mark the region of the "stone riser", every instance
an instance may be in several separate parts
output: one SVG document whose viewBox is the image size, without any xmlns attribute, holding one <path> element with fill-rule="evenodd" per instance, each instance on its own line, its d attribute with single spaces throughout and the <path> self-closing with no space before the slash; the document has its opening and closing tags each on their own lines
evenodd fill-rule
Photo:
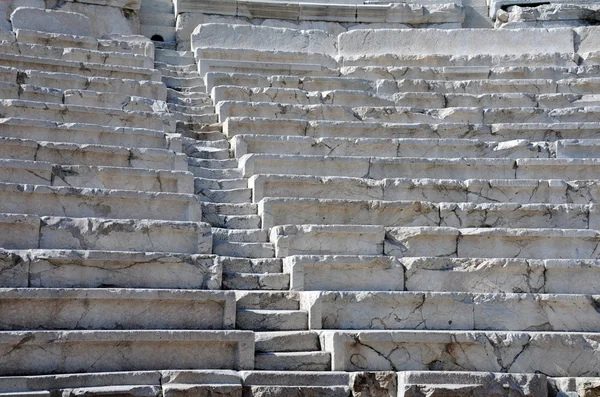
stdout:
<svg viewBox="0 0 600 397">
<path fill-rule="evenodd" d="M 557 179 L 542 180 L 534 179 L 527 180 L 501 179 L 488 180 L 482 179 L 452 180 L 393 178 L 378 181 L 364 178 L 322 177 L 311 177 L 295 175 L 256 175 L 247 180 L 252 189 L 254 202 L 259 202 L 264 198 L 303 198 L 336 199 L 343 200 L 350 197 L 356 200 L 427 200 L 433 202 L 466 202 L 479 204 L 488 203 L 514 203 L 523 204 L 540 203 L 563 204 L 569 203 L 578 204 L 592 204 L 600 200 L 600 193 L 594 180 L 568 181 Z"/>
<path fill-rule="evenodd" d="M 184 329 L 209 330 L 232 329 L 235 325 L 235 296 L 233 292 L 221 291 L 150 290 L 138 289 L 42 289 L 25 288 L 21 289 L 0 289 L 0 311 L 3 319 L 0 323 L 0 330 L 54 330 L 169 329 Z M 194 316 L 181 316 L 181 313 L 194 313 Z"/>
<path fill-rule="evenodd" d="M 503 123 L 488 125 L 477 124 L 473 125 L 452 122 L 444 123 L 395 123 L 367 121 L 356 121 L 352 122 L 332 121 L 274 120 L 266 118 L 256 118 L 236 117 L 227 119 L 223 125 L 223 131 L 227 136 L 232 137 L 238 134 L 245 134 L 277 136 L 306 136 L 316 138 L 369 138 L 392 139 L 479 139 L 484 141 L 493 142 L 516 140 L 547 141 L 551 142 L 563 139 L 596 139 L 599 126 L 597 122 L 551 123 Z"/>
<path fill-rule="evenodd" d="M 0 136 L 43 141 L 66 142 L 82 144 L 95 144 L 128 147 L 164 149 L 170 147 L 163 131 L 120 127 L 109 127 L 92 124 L 76 123 L 72 124 L 22 118 L 4 118 L 0 123 Z"/>
<path fill-rule="evenodd" d="M 48 162 L 63 165 L 83 165 L 140 168 L 156 170 L 172 170 L 187 171 L 187 156 L 164 149 L 143 149 L 114 146 L 80 144 L 68 143 L 57 143 L 45 141 L 26 140 L 17 138 L 6 138 L 0 137 L 0 158 Z"/>
<path fill-rule="evenodd" d="M 93 218 L 77 218 L 39 217 L 32 215 L 8 215 L 4 214 L 0 226 L 3 231 L 0 246 L 10 249 L 54 249 L 77 250 L 96 250 L 168 252 L 197 254 L 211 254 L 212 242 L 212 236 L 210 226 L 204 223 L 194 222 L 143 220 L 128 220 Z"/>
<path fill-rule="evenodd" d="M 171 131 L 171 127 L 153 113 L 133 111 L 123 111 L 115 109 L 82 106 L 76 105 L 65 105 L 33 101 L 13 100 L 2 100 L 0 103 L 0 111 L 4 117 L 15 117 L 46 120 L 64 123 L 86 123 L 92 121 L 103 126 L 144 128 L 158 130 Z"/>
<path fill-rule="evenodd" d="M 563 205 L 535 204 L 528 205 L 512 204 L 483 204 L 449 203 L 434 204 L 426 201 L 361 201 L 339 200 L 291 199 L 263 199 L 259 204 L 259 214 L 262 219 L 262 229 L 269 229 L 274 226 L 292 224 L 371 225 L 394 226 L 443 226 L 458 227 L 559 228 L 583 229 L 592 228 L 600 228 L 600 214 L 589 206 L 567 204 Z"/>
<path fill-rule="evenodd" d="M 541 331 L 596 332 L 600 329 L 600 316 L 595 309 L 597 296 L 576 295 L 499 294 L 395 292 L 325 292 L 312 294 L 314 301 L 308 307 L 310 319 L 310 329 L 399 330 L 479 330 L 512 331 L 534 330 Z"/>
<path fill-rule="evenodd" d="M 101 190 L 69 187 L 52 187 L 41 185 L 31 185 L 9 184 L 0 183 L 0 212 L 52 216 L 77 217 L 107 217 L 119 219 L 154 219 L 184 221 L 202 221 L 202 208 L 195 196 L 174 194 L 157 194 L 134 191 Z"/>
<path fill-rule="evenodd" d="M 69 288 L 97 288 L 110 286 L 116 288 L 173 288 L 196 289 L 220 289 L 222 264 L 209 255 L 172 254 L 151 252 L 97 251 L 52 250 L 4 251 L 0 252 L 0 260 L 2 271 L 0 275 L 0 285 L 4 287 Z"/>
<path fill-rule="evenodd" d="M 0 334 L 0 350 L 4 356 L 0 371 L 4 375 L 28 375 L 50 373 L 127 371 L 164 369 L 188 369 L 200 367 L 207 369 L 252 369 L 254 364 L 254 339 L 252 333 L 240 331 L 54 331 L 5 331 Z"/>
<path fill-rule="evenodd" d="M 369 331 L 357 332 L 325 331 L 322 335 L 326 351 L 332 351 L 332 369 L 352 371 L 371 370 L 384 371 L 388 370 L 401 371 L 413 370 L 422 371 L 430 370 L 432 366 L 439 371 L 471 370 L 492 372 L 525 373 L 541 372 L 549 376 L 598 376 L 598 351 L 593 347 L 597 342 L 598 335 L 594 333 L 581 333 L 491 332 L 473 331 L 469 332 L 453 331 Z"/>
<path fill-rule="evenodd" d="M 193 177 L 190 173 L 181 171 L 155 170 L 150 170 L 139 168 L 102 167 L 92 166 L 64 166 L 38 161 L 14 160 L 6 160 L 0 159 L 0 178 L 4 181 L 10 183 L 23 183 L 41 185 L 88 188 L 113 189 L 181 193 L 192 193 L 192 183 Z"/>
<path fill-rule="evenodd" d="M 236 135 L 231 142 L 236 159 L 248 154 L 279 154 L 329 156 L 359 156 L 392 157 L 467 158 L 540 158 L 567 157 L 565 154 L 577 154 L 578 143 L 572 144 L 566 153 L 562 146 L 559 154 L 555 145 L 544 142 L 534 142 L 523 140 L 502 143 L 463 139 L 409 139 L 343 138 L 317 138 L 288 136 Z M 589 146 L 586 151 L 587 157 L 600 157 L 600 150 L 595 154 L 595 147 Z"/>
</svg>

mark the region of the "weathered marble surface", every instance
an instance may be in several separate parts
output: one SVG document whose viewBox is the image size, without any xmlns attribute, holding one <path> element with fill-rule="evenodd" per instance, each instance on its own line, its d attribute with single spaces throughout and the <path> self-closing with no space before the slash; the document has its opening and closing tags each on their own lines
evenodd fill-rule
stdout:
<svg viewBox="0 0 600 397">
<path fill-rule="evenodd" d="M 72 35 L 91 36 L 91 20 L 86 16 L 80 13 L 56 10 L 52 10 L 30 7 L 17 7 L 10 16 L 13 30 L 26 29 L 52 33 L 68 34 Z"/>
</svg>

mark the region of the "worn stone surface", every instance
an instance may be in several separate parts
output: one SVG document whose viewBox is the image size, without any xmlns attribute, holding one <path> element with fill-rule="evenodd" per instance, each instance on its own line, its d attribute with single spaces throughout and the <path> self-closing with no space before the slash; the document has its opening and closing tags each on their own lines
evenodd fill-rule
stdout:
<svg viewBox="0 0 600 397">
<path fill-rule="evenodd" d="M 18 7 L 11 15 L 12 30 L 24 29 L 41 31 L 45 32 L 85 36 L 91 35 L 91 20 L 86 16 L 80 13 L 54 10 L 46 10 L 38 8 L 28 7 Z"/>
</svg>

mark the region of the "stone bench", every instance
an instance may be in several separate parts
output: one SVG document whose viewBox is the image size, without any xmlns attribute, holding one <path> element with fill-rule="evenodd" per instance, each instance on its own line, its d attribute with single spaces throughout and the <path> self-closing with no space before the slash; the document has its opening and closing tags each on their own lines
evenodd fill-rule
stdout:
<svg viewBox="0 0 600 397">
<path fill-rule="evenodd" d="M 191 369 L 200 367 L 208 369 L 252 369 L 254 358 L 254 341 L 252 332 L 242 331 L 183 331 L 138 330 L 134 331 L 9 331 L 0 334 L 0 350 L 4 352 L 5 358 L 0 366 L 0 371 L 5 375 L 29 375 L 49 373 L 131 371 L 164 369 Z M 18 343 L 20 348 L 13 349 Z"/>
<path fill-rule="evenodd" d="M 143 128 L 101 126 L 97 124 L 79 123 L 67 123 L 16 117 L 0 118 L 0 136 L 43 141 L 68 142 L 82 144 L 91 144 L 146 148 L 152 148 L 165 149 L 169 148 L 171 141 L 162 130 L 155 130 Z M 177 144 L 170 149 L 181 152 L 181 139 Z"/>
<path fill-rule="evenodd" d="M 53 216 L 82 217 L 107 217 L 121 219 L 154 219 L 184 221 L 202 221 L 202 211 L 201 204 L 195 195 L 171 193 L 156 193 L 127 190 L 114 190 L 79 188 L 67 186 L 55 187 L 39 185 L 0 183 L 0 212 Z"/>
<path fill-rule="evenodd" d="M 345 292 L 330 291 L 309 293 L 312 301 L 308 306 L 311 329 L 397 330 L 474 330 L 519 331 L 535 329 L 541 331 L 596 332 L 600 325 L 600 317 L 594 308 L 597 297 L 582 295 L 511 294 L 487 294 L 456 292 L 405 292 L 401 291 L 387 292 Z"/>
<path fill-rule="evenodd" d="M 323 331 L 322 336 L 326 351 L 332 352 L 332 370 L 359 371 L 371 370 L 376 371 L 429 371 L 428 365 L 435 362 L 436 371 L 474 370 L 484 372 L 532 373 L 538 371 L 550 376 L 564 376 L 567 372 L 573 376 L 597 376 L 598 351 L 592 347 L 597 343 L 598 334 L 593 333 L 464 331 Z"/>
<path fill-rule="evenodd" d="M 220 291 L 132 289 L 56 289 L 19 288 L 15 289 L 0 289 L 0 296 L 3 302 L 0 308 L 4 320 L 0 322 L 0 330 L 55 330 L 146 329 L 182 329 L 208 330 L 233 329 L 235 325 L 235 293 L 228 291 Z"/>
</svg>

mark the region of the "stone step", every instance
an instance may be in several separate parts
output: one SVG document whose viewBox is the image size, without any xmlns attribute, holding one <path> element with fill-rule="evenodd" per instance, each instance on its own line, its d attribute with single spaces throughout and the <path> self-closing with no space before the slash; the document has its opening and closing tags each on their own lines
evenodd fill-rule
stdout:
<svg viewBox="0 0 600 397">
<path fill-rule="evenodd" d="M 238 164 L 238 159 L 222 159 L 224 160 L 209 159 L 189 158 L 187 163 L 191 166 L 213 169 L 233 169 L 237 168 Z M 221 145 L 220 140 L 218 145 Z M 203 141 L 198 143 L 204 143 Z"/>
<path fill-rule="evenodd" d="M 542 396 L 548 395 L 549 379 L 543 374 L 516 374 L 494 373 L 427 371 L 404 371 L 398 374 L 398 397 L 415 397 L 423 393 L 449 394 L 460 393 L 465 395 L 476 394 L 486 395 L 497 394 L 505 397 L 517 389 L 524 396 L 532 397 L 537 395 Z"/>
<path fill-rule="evenodd" d="M 166 105 L 170 112 L 177 112 L 187 114 L 206 114 L 214 112 L 214 107 L 208 105 L 204 106 L 190 106 L 170 103 Z"/>
<path fill-rule="evenodd" d="M 257 215 L 225 215 L 210 213 L 204 213 L 202 218 L 204 222 L 210 223 L 214 227 L 229 229 L 260 229 L 261 225 L 261 218 Z"/>
<path fill-rule="evenodd" d="M 556 157 L 563 158 L 600 158 L 600 140 L 594 139 L 564 139 L 556 142 Z"/>
<path fill-rule="evenodd" d="M 242 170 L 238 168 L 216 169 L 212 168 L 198 167 L 191 165 L 189 165 L 189 171 L 193 173 L 197 178 L 196 180 L 201 184 L 202 180 L 206 179 L 219 180 L 235 179 L 239 180 L 243 178 Z"/>
<path fill-rule="evenodd" d="M 255 360 L 255 370 L 282 371 L 328 371 L 331 367 L 331 355 L 327 352 L 272 352 L 268 353 L 257 353 Z M 347 393 L 347 389 L 342 387 L 334 388 L 332 395 L 342 395 L 343 392 Z M 328 395 L 331 393 L 330 388 L 327 388 Z M 316 387 L 318 394 L 320 388 Z"/>
<path fill-rule="evenodd" d="M 4 66 L 8 66 L 20 69 L 37 70 L 48 72 L 75 74 L 91 77 L 104 77 L 130 79 L 137 80 L 160 81 L 160 73 L 151 66 L 146 68 L 120 65 L 109 65 L 101 63 L 95 63 L 87 62 L 83 63 L 83 69 L 81 61 L 45 58 L 15 54 L 3 54 L 0 54 L 0 61 Z"/>
<path fill-rule="evenodd" d="M 107 38 L 99 39 L 88 36 L 82 36 L 66 34 L 50 33 L 32 30 L 18 29 L 15 33 L 18 42 L 23 43 L 36 44 L 46 46 L 51 42 L 53 47 L 74 48 L 83 48 L 91 50 L 108 51 L 143 55 L 151 57 L 154 51 L 152 44 L 149 39 L 137 36 L 108 35 Z"/>
<path fill-rule="evenodd" d="M 202 143 L 191 145 L 187 142 L 184 141 L 183 144 L 184 153 L 190 157 L 204 159 L 209 159 L 222 160 L 230 158 L 230 153 L 229 149 L 224 149 L 207 146 L 200 146 Z"/>
<path fill-rule="evenodd" d="M 201 141 L 211 141 L 227 139 L 227 138 L 220 130 L 206 131 L 201 130 L 203 129 L 198 130 L 183 128 L 179 128 L 178 131 L 182 136 L 187 137 Z"/>
<path fill-rule="evenodd" d="M 194 65 L 172 65 L 167 63 L 161 62 L 155 62 L 155 68 L 160 71 L 165 73 L 162 74 L 169 75 L 178 75 L 190 73 L 194 74 L 198 74 L 197 69 Z"/>
<path fill-rule="evenodd" d="M 69 123 L 14 117 L 0 118 L 0 136 L 41 141 L 68 142 L 79 144 L 98 145 L 105 145 L 140 148 L 149 148 L 164 149 L 168 148 L 169 144 L 163 131 L 141 128 L 121 127 L 117 126 L 113 127 L 82 123 Z"/>
<path fill-rule="evenodd" d="M 161 49 L 155 50 L 155 61 L 165 63 L 172 65 L 179 65 L 183 66 L 188 65 L 195 65 L 194 53 L 191 51 L 177 51 Z"/>
<path fill-rule="evenodd" d="M 308 331 L 295 331 L 297 332 L 284 331 L 276 332 L 255 332 L 255 352 L 299 352 L 303 351 L 307 352 L 312 351 L 320 351 L 319 335 L 317 333 Z"/>
<path fill-rule="evenodd" d="M 34 101 L 18 100 L 0 100 L 0 111 L 5 118 L 15 117 L 22 118 L 38 119 L 63 123 L 86 123 L 92 121 L 96 124 L 112 127 L 124 127 L 145 128 L 170 132 L 175 130 L 174 126 L 167 120 L 159 118 L 156 114 L 148 112 L 133 111 L 76 105 L 66 105 Z"/>
<path fill-rule="evenodd" d="M 597 376 L 598 370 L 586 363 L 596 362 L 598 352 L 591 347 L 599 337 L 597 333 L 527 332 L 479 331 L 427 331 L 392 330 L 388 331 L 322 331 L 321 338 L 325 351 L 332 352 L 332 370 L 361 371 L 429 371 L 434 364 L 436 371 L 454 370 L 458 366 L 479 372 L 542 373 L 548 376 Z M 350 359 L 358 355 L 362 356 L 360 362 Z M 425 358 L 418 353 L 426 350 L 428 354 Z M 450 343 L 457 349 L 445 350 Z M 406 359 L 410 357 L 420 357 L 416 360 Z M 585 360 L 585 369 L 581 364 Z M 575 359 L 577 364 L 571 365 Z M 393 351 L 398 353 L 389 355 Z"/>
<path fill-rule="evenodd" d="M 194 92 L 196 91 L 188 92 L 175 90 L 171 88 L 167 88 L 167 102 L 174 103 L 191 106 L 195 106 L 212 105 L 212 101 L 207 93 L 199 92 Z"/>
<path fill-rule="evenodd" d="M 236 317 L 236 328 L 240 329 L 258 331 L 264 331 L 279 330 L 283 331 L 300 330 L 304 330 L 308 329 L 308 312 L 297 310 L 273 310 L 251 309 L 244 309 L 242 310 L 237 310 Z"/>
<path fill-rule="evenodd" d="M 237 331 L 145 330 L 126 331 L 7 331 L 0 334 L 0 343 L 5 354 L 0 370 L 6 376 L 82 372 L 86 371 L 101 372 L 154 370 L 164 368 L 189 368 L 194 367 L 211 368 L 248 369 L 253 368 L 253 353 L 254 338 L 252 332 Z M 122 351 L 123 345 L 128 345 L 128 354 L 123 356 Z M 202 361 L 198 362 L 198 357 L 203 357 Z"/>
<path fill-rule="evenodd" d="M 243 189 L 248 186 L 248 179 L 243 178 L 231 179 L 217 179 L 195 178 L 195 185 L 197 191 L 210 190 L 220 190 Z M 192 167 L 189 168 L 193 171 L 198 170 L 198 168 L 193 169 Z M 251 204 L 249 203 L 240 203 L 243 204 Z"/>
<path fill-rule="evenodd" d="M 534 107 L 507 107 L 484 109 L 477 107 L 459 107 L 436 109 L 424 109 L 419 107 L 375 106 L 350 107 L 335 105 L 300 105 L 263 102 L 223 101 L 216 104 L 216 111 L 220 122 L 224 122 L 229 117 L 256 117 L 276 119 L 299 119 L 311 121 L 325 120 L 338 121 L 374 121 L 408 123 L 412 122 L 429 123 L 454 122 L 472 124 L 489 124 L 513 122 L 520 123 L 586 122 L 597 122 L 600 107 L 592 106 L 567 107 L 556 109 L 545 109 Z"/>
<path fill-rule="evenodd" d="M 401 291 L 405 289 L 405 279 L 404 258 L 397 258 L 388 256 L 374 255 L 296 255 L 283 258 L 284 272 L 290 275 L 290 289 L 297 291 Z M 414 283 L 426 282 L 415 275 Z M 434 273 L 439 277 L 444 278 L 441 274 Z M 448 266 L 448 274 L 452 268 Z M 424 290 L 430 290 L 429 286 Z"/>
<path fill-rule="evenodd" d="M 177 112 L 171 114 L 171 116 L 175 121 L 179 121 L 189 123 L 196 123 L 213 124 L 217 122 L 217 115 L 212 112 L 203 114 L 189 114 Z"/>
<path fill-rule="evenodd" d="M 468 157 L 491 158 L 527 157 L 538 158 L 551 158 L 556 155 L 556 144 L 541 141 L 533 142 L 526 139 L 500 142 L 488 142 L 476 139 L 467 139 L 445 138 L 438 139 L 412 138 L 389 139 L 379 138 L 320 138 L 289 136 L 247 135 L 243 134 L 234 136 L 231 143 L 236 159 L 250 153 L 288 154 L 297 155 L 344 156 L 410 157 L 426 157 L 447 158 Z"/>
<path fill-rule="evenodd" d="M 281 259 L 271 258 L 251 258 L 235 257 L 219 256 L 217 260 L 221 265 L 224 272 L 231 273 L 237 272 L 240 273 L 283 273 L 282 261 Z"/>
<path fill-rule="evenodd" d="M 163 13 L 173 13 L 174 9 L 173 3 L 171 1 L 153 0 L 146 0 L 141 7 L 140 11 L 146 12 Z"/>
<path fill-rule="evenodd" d="M 596 210 L 594 205 L 568 204 L 535 204 L 487 203 L 483 204 L 442 202 L 438 204 L 426 201 L 339 200 L 298 198 L 264 198 L 259 204 L 259 214 L 262 220 L 262 228 L 268 230 L 275 226 L 293 224 L 373 225 L 394 226 L 443 226 L 480 228 L 491 227 L 524 228 L 560 228 L 583 229 L 600 227 L 600 214 Z"/>
<path fill-rule="evenodd" d="M 214 227 L 213 226 L 212 231 L 213 235 L 216 240 L 234 242 L 243 242 L 254 243 L 261 242 L 259 243 L 267 242 L 268 236 L 268 231 L 261 229 L 230 229 Z"/>
<path fill-rule="evenodd" d="M 344 292 L 331 291 L 313 293 L 315 301 L 307 308 L 310 314 L 310 329 L 363 330 L 371 329 L 384 330 L 404 329 L 441 330 L 551 331 L 588 332 L 597 332 L 600 327 L 600 318 L 595 309 L 597 296 L 584 295 L 544 294 L 485 294 L 450 292 Z"/>
<path fill-rule="evenodd" d="M 6 287 L 65 288 L 116 288 L 221 289 L 221 265 L 216 262 L 214 256 L 193 254 L 148 252 L 87 250 L 72 250 L 36 249 L 24 251 L 10 251 L 2 249 L 0 253 L 0 286 Z"/>
<path fill-rule="evenodd" d="M 226 203 L 214 203 L 204 202 L 202 205 L 203 212 L 206 213 L 222 215 L 257 215 L 257 205 L 249 203 L 236 204 Z"/>
<path fill-rule="evenodd" d="M 164 149 L 146 148 L 130 148 L 117 146 L 41 141 L 8 137 L 0 137 L 0 158 L 7 159 L 15 159 L 35 161 L 44 161 L 64 165 L 91 165 L 95 166 L 106 165 L 121 167 L 187 171 L 187 157 L 183 154 Z"/>
<path fill-rule="evenodd" d="M 251 309 L 274 310 L 300 310 L 299 300 L 300 298 L 298 294 L 294 292 L 282 291 L 283 292 L 275 291 L 236 291 L 237 309 Z"/>
<path fill-rule="evenodd" d="M 0 330 L 55 330 L 166 329 L 233 329 L 235 325 L 235 293 L 226 291 L 131 289 L 58 289 L 18 288 L 14 289 L 0 288 L 0 295 L 4 303 L 0 309 L 6 314 L 0 324 Z M 166 311 L 172 313 L 193 310 L 198 316 L 161 315 Z"/>
<path fill-rule="evenodd" d="M 91 218 L 74 218 L 12 214 L 2 214 L 0 226 L 4 229 L 13 227 L 13 235 L 7 234 L 2 235 L 1 246 L 8 249 L 44 249 L 89 250 L 144 251 L 176 252 L 193 254 L 211 253 L 212 237 L 209 224 L 195 222 L 152 220 Z"/>
<path fill-rule="evenodd" d="M 105 77 L 99 77 L 87 76 L 79 74 L 47 72 L 36 70 L 17 70 L 10 68 L 14 73 L 14 78 L 5 81 L 26 85 L 38 86 L 52 88 L 62 90 L 70 89 L 79 90 L 90 90 L 102 92 L 118 93 L 162 100 L 166 99 L 166 87 L 162 83 L 155 81 L 140 81 L 129 79 L 124 79 Z"/>
<path fill-rule="evenodd" d="M 216 55 L 214 51 L 212 54 L 206 54 L 201 58 L 197 58 L 198 70 L 199 74 L 204 77 L 208 72 L 242 73 L 262 74 L 267 76 L 274 75 L 289 75 L 293 76 L 300 75 L 323 76 L 336 76 L 340 74 L 337 70 L 318 63 L 301 63 L 302 59 L 289 62 L 281 62 L 257 59 L 248 60 L 222 59 L 215 59 L 207 58 L 203 57 Z M 261 54 L 249 54 L 248 58 L 252 58 L 256 55 Z"/>
<path fill-rule="evenodd" d="M 242 168 L 244 177 L 250 177 L 257 174 L 271 174 L 275 173 L 297 175 L 332 176 L 367 178 L 373 179 L 400 178 L 470 179 L 517 179 L 517 160 L 505 158 L 496 159 L 478 158 L 433 158 L 411 157 L 397 158 L 387 157 L 364 157 L 332 156 L 328 157 L 303 155 L 249 154 L 240 158 L 240 168 Z M 573 159 L 543 159 L 550 164 L 562 165 L 574 161 Z M 569 174 L 569 167 L 565 167 L 559 174 L 554 174 L 554 178 L 561 178 Z M 518 174 L 523 179 L 531 179 L 527 173 L 523 172 Z M 535 160 L 539 159 L 523 159 L 518 161 Z M 582 167 L 573 167 L 579 171 Z M 534 162 L 530 165 L 540 164 Z"/>
<path fill-rule="evenodd" d="M 135 96 L 131 96 L 124 94 L 106 93 L 88 90 L 67 90 L 63 92 L 63 98 L 62 102 L 66 105 L 74 105 L 105 108 L 126 110 L 135 111 L 164 113 L 169 110 L 165 101 Z M 20 99 L 38 100 L 44 101 L 42 98 L 38 99 L 36 95 L 31 95 L 31 98 L 20 95 Z"/>
<path fill-rule="evenodd" d="M 204 79 L 191 72 L 181 75 L 177 75 L 173 76 L 165 75 L 162 76 L 162 81 L 169 87 L 174 87 L 179 88 L 204 86 Z"/>
<path fill-rule="evenodd" d="M 463 139 L 479 139 L 491 142 L 506 141 L 526 139 L 533 141 L 552 141 L 567 139 L 597 138 L 596 132 L 600 125 L 594 122 L 526 123 L 499 123 L 490 125 L 474 124 L 469 125 L 451 122 L 447 123 L 408 123 L 361 121 L 348 122 L 338 121 L 273 120 L 265 118 L 257 118 L 231 117 L 223 123 L 223 131 L 229 138 L 241 133 L 259 135 L 274 135 L 305 136 L 316 138 L 384 138 L 388 139 L 419 138 L 438 139 L 442 138 Z"/>
<path fill-rule="evenodd" d="M 281 273 L 254 273 L 232 272 L 223 272 L 223 289 L 240 290 L 285 290 L 289 289 L 289 285 L 290 279 L 289 274 Z"/>
<path fill-rule="evenodd" d="M 398 257 L 411 256 L 455 257 L 464 258 L 518 258 L 541 259 L 596 259 L 599 254 L 597 247 L 600 236 L 599 232 L 595 230 L 569 229 L 542 229 L 524 228 L 518 229 L 496 228 L 467 228 L 463 229 L 443 227 L 407 227 L 403 228 L 386 228 L 386 234 L 384 254 Z"/>
<path fill-rule="evenodd" d="M 251 189 L 246 188 L 219 190 L 202 189 L 199 185 L 197 190 L 196 187 L 194 193 L 197 194 L 201 201 L 221 203 L 251 203 Z M 197 181 L 199 180 L 195 179 Z"/>
<path fill-rule="evenodd" d="M 247 391 L 253 396 L 267 396 L 272 397 L 284 395 L 295 396 L 300 396 L 302 392 L 312 396 L 346 397 L 351 395 L 350 384 L 350 374 L 345 372 L 331 372 L 329 366 L 325 372 L 315 371 L 262 371 L 256 370 L 254 371 L 242 372 L 243 382 Z"/>
<path fill-rule="evenodd" d="M 54 187 L 43 185 L 0 183 L 0 212 L 7 213 L 18 213 L 36 215 L 73 217 L 107 217 L 119 219 L 153 219 L 183 221 L 200 221 L 203 217 L 200 203 L 194 195 L 170 193 L 156 193 L 125 190 L 111 190 L 88 188 L 80 188 L 68 186 Z"/>
<path fill-rule="evenodd" d="M 465 180 L 441 179 L 431 179 L 389 178 L 377 181 L 365 178 L 303 176 L 295 175 L 272 175 L 257 175 L 248 179 L 249 185 L 253 192 L 253 201 L 258 202 L 266 197 L 342 199 L 353 197 L 358 200 L 418 200 L 425 199 L 434 202 L 507 203 L 529 204 L 538 203 L 565 204 L 569 203 L 580 204 L 593 204 L 600 196 L 596 180 L 580 180 L 572 181 L 557 179 L 469 179 Z"/>
<path fill-rule="evenodd" d="M 142 168 L 108 167 L 102 166 L 67 165 L 54 165 L 48 162 L 7 159 L 0 159 L 0 174 L 3 181 L 10 183 L 20 183 L 57 186 L 70 186 L 74 187 L 158 192 L 181 193 L 192 194 L 191 173 L 182 171 L 154 170 Z"/>
<path fill-rule="evenodd" d="M 213 253 L 217 255 L 247 258 L 269 258 L 274 257 L 274 247 L 269 243 L 247 242 L 234 242 L 219 240 L 214 240 L 213 249 Z"/>
</svg>

